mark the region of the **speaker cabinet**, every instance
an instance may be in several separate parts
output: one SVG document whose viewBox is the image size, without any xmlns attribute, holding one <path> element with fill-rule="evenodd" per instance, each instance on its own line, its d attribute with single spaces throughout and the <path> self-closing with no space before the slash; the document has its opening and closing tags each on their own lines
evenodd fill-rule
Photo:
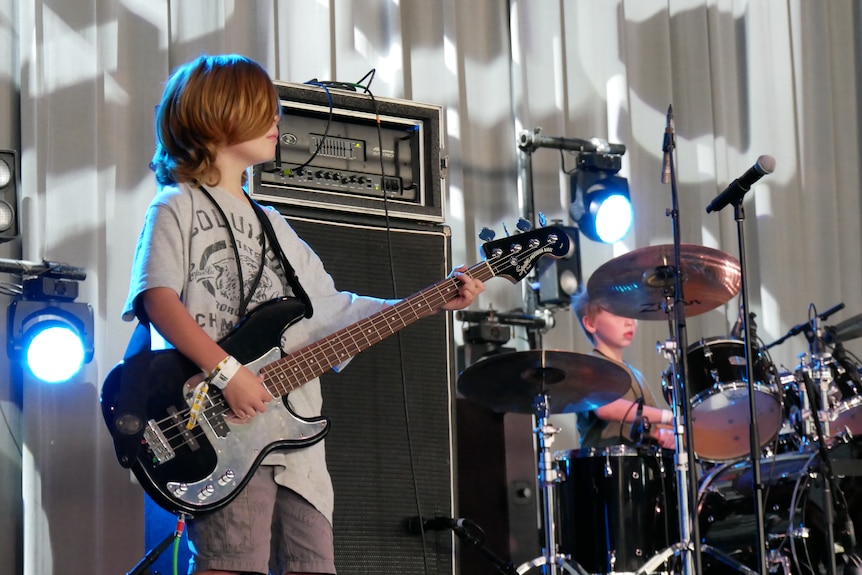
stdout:
<svg viewBox="0 0 862 575">
<path fill-rule="evenodd" d="M 452 532 L 426 532 L 426 550 L 423 554 L 422 537 L 406 531 L 407 518 L 418 516 L 453 515 L 453 474 L 452 437 L 454 356 L 450 314 L 442 313 L 421 320 L 355 357 L 345 371 L 323 375 L 323 412 L 333 421 L 326 441 L 327 459 L 335 490 L 334 530 L 337 568 L 341 575 L 380 573 L 424 574 L 441 574 L 454 573 Z M 450 239 L 447 227 L 417 224 L 413 229 L 401 227 L 387 231 L 378 218 L 348 220 L 349 215 L 341 214 L 338 221 L 318 216 L 296 215 L 296 209 L 279 206 L 298 234 L 318 253 L 339 289 L 381 297 L 405 297 L 444 278 L 449 271 Z"/>
</svg>

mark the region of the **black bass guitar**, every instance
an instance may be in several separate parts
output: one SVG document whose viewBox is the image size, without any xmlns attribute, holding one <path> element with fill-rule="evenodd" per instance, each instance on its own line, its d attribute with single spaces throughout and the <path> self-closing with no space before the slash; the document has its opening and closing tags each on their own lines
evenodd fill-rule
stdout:
<svg viewBox="0 0 862 575">
<path fill-rule="evenodd" d="M 144 382 L 146 416 L 137 456 L 127 464 L 153 500 L 168 511 L 194 514 L 214 510 L 227 504 L 240 492 L 264 457 L 272 450 L 310 446 L 323 439 L 330 425 L 327 417 L 302 418 L 291 411 L 287 404 L 288 393 L 416 321 L 433 314 L 458 295 L 458 280 L 449 277 L 408 297 L 387 308 L 286 356 L 279 349 L 282 332 L 303 317 L 304 306 L 295 298 L 281 298 L 262 304 L 247 316 L 219 344 L 251 370 L 262 375 L 273 398 L 264 411 L 246 424 L 235 424 L 224 418 L 230 409 L 219 390 L 211 385 L 195 425 L 187 429 L 193 390 L 204 374 L 177 350 L 155 351 Z M 556 227 L 545 227 L 483 244 L 484 261 L 468 269 L 466 274 L 483 281 L 500 275 L 515 283 L 526 277 L 542 256 L 565 257 L 573 250 L 567 234 Z M 110 371 L 101 390 L 102 416 L 116 441 L 118 434 L 124 363 L 120 363 Z"/>
</svg>

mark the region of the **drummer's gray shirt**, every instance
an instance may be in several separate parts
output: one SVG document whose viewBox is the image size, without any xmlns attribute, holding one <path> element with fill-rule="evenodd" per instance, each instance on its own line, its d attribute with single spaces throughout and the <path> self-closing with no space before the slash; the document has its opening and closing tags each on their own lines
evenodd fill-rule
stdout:
<svg viewBox="0 0 862 575">
<path fill-rule="evenodd" d="M 598 417 L 595 411 L 577 413 L 577 426 L 581 448 L 602 447 L 610 445 L 631 444 L 630 437 L 630 423 L 608 422 Z M 625 394 L 620 398 L 634 402 L 643 395 L 645 405 L 665 409 L 669 408 L 661 393 L 655 392 L 640 371 L 626 361 L 621 363 L 615 362 L 624 367 L 631 376 L 631 385 Z M 591 355 L 608 359 L 604 354 L 594 349 Z"/>
</svg>

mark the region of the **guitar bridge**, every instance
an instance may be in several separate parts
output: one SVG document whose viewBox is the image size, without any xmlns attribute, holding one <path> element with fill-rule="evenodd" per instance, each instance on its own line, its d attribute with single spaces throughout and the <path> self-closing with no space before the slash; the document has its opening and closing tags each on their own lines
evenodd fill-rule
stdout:
<svg viewBox="0 0 862 575">
<path fill-rule="evenodd" d="M 175 452 L 171 447 L 167 439 L 155 420 L 151 419 L 147 423 L 143 436 L 144 440 L 148 446 L 149 450 L 153 457 L 153 463 L 160 465 L 172 460 L 175 456 Z"/>
</svg>

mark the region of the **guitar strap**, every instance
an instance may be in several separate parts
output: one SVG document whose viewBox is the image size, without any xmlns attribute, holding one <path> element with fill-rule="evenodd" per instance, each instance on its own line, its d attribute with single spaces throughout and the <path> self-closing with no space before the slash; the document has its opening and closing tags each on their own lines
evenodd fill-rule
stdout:
<svg viewBox="0 0 862 575">
<path fill-rule="evenodd" d="M 295 296 L 302 302 L 305 307 L 304 318 L 310 318 L 313 314 L 313 307 L 309 297 L 299 281 L 294 269 L 284 253 L 282 248 L 279 243 L 271 222 L 261 206 L 251 198 L 247 196 L 267 236 L 271 246 L 278 256 L 288 282 L 293 291 Z"/>
</svg>

